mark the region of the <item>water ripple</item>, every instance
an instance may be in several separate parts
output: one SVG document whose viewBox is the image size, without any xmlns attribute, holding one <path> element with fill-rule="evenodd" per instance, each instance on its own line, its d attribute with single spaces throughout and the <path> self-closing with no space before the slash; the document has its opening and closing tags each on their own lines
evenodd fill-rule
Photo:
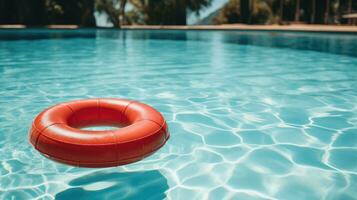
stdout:
<svg viewBox="0 0 357 200">
<path fill-rule="evenodd" d="M 0 199 L 63 199 L 74 198 L 97 199 L 271 199 L 355 199 L 357 195 L 357 88 L 357 61 L 355 48 L 356 38 L 352 36 L 334 35 L 312 35 L 288 33 L 272 37 L 269 33 L 201 32 L 119 32 L 102 30 L 95 33 L 65 34 L 55 40 L 42 31 L 33 31 L 21 40 L 8 36 L 8 40 L 0 39 Z M 171 135 L 169 142 L 155 154 L 140 162 L 116 168 L 104 169 L 84 169 L 71 167 L 49 161 L 32 148 L 27 140 L 29 128 L 34 117 L 43 109 L 59 102 L 92 97 L 113 97 L 135 99 L 151 105 L 163 113 L 169 124 Z M 323 40 L 327 50 L 318 45 Z M 289 48 L 278 39 L 294 46 Z M 340 51 L 341 45 L 346 47 Z"/>
</svg>

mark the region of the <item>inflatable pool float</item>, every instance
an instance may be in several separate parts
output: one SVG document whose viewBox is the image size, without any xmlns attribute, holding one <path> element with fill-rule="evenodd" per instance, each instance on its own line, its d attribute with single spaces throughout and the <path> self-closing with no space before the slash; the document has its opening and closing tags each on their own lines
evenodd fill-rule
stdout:
<svg viewBox="0 0 357 200">
<path fill-rule="evenodd" d="M 38 151 L 47 157 L 58 162 L 81 167 L 110 167 L 128 164 L 138 161 L 152 154 L 165 144 L 169 137 L 167 125 L 162 115 L 153 108 L 145 104 L 134 101 L 119 99 L 93 99 L 81 100 L 58 104 L 43 111 L 35 118 L 30 131 L 30 142 Z M 100 131 L 79 129 L 87 126 L 115 126 L 120 128 L 112 130 L 106 130 Z"/>
</svg>

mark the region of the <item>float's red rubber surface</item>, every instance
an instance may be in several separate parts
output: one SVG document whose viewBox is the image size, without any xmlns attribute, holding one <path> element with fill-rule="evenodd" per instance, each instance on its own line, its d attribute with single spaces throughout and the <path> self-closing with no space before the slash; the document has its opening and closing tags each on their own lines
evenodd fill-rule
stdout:
<svg viewBox="0 0 357 200">
<path fill-rule="evenodd" d="M 35 148 L 40 152 L 51 159 L 59 162 L 75 166 L 84 167 L 109 167 L 127 164 L 138 161 L 150 155 L 163 146 L 169 137 L 169 134 L 166 123 L 162 115 L 153 108 L 145 104 L 133 101 L 120 99 L 93 99 L 73 101 L 56 105 L 43 111 L 35 118 L 30 131 L 30 141 Z M 78 129 L 81 127 L 91 126 L 106 125 L 124 127 L 116 130 L 96 131 L 84 130 Z"/>
</svg>

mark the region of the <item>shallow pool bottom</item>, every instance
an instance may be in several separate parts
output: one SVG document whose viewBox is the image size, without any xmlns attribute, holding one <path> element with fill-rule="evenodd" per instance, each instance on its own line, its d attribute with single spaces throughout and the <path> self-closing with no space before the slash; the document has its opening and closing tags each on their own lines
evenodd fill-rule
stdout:
<svg viewBox="0 0 357 200">
<path fill-rule="evenodd" d="M 63 199 L 74 198 L 97 199 L 137 199 L 149 197 L 153 199 L 353 199 L 357 196 L 357 148 L 357 72 L 356 37 L 342 34 L 310 34 L 255 32 L 145 31 L 134 31 L 88 30 L 79 32 L 30 30 L 31 34 L 39 37 L 28 38 L 23 31 L 16 32 L 11 38 L 4 39 L 0 31 L 0 150 L 0 199 Z M 168 122 L 171 135 L 169 142 L 155 154 L 140 162 L 122 167 L 106 169 L 73 168 L 50 161 L 33 149 L 28 142 L 28 130 L 34 117 L 45 108 L 61 102 L 93 97 L 113 97 L 134 99 L 151 105 L 163 113 Z"/>
</svg>

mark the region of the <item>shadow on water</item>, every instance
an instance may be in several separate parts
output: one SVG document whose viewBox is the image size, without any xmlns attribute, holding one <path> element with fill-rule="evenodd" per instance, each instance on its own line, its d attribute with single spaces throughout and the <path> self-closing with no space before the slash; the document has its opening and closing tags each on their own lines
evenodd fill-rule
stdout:
<svg viewBox="0 0 357 200">
<path fill-rule="evenodd" d="M 72 187 L 57 194 L 56 193 L 55 200 L 82 199 L 96 200 L 103 199 L 127 199 L 131 200 L 142 199 L 163 199 L 166 197 L 165 192 L 169 187 L 166 179 L 158 170 L 150 170 L 152 171 L 133 172 L 113 173 L 96 172 L 73 180 L 68 184 Z"/>
</svg>

